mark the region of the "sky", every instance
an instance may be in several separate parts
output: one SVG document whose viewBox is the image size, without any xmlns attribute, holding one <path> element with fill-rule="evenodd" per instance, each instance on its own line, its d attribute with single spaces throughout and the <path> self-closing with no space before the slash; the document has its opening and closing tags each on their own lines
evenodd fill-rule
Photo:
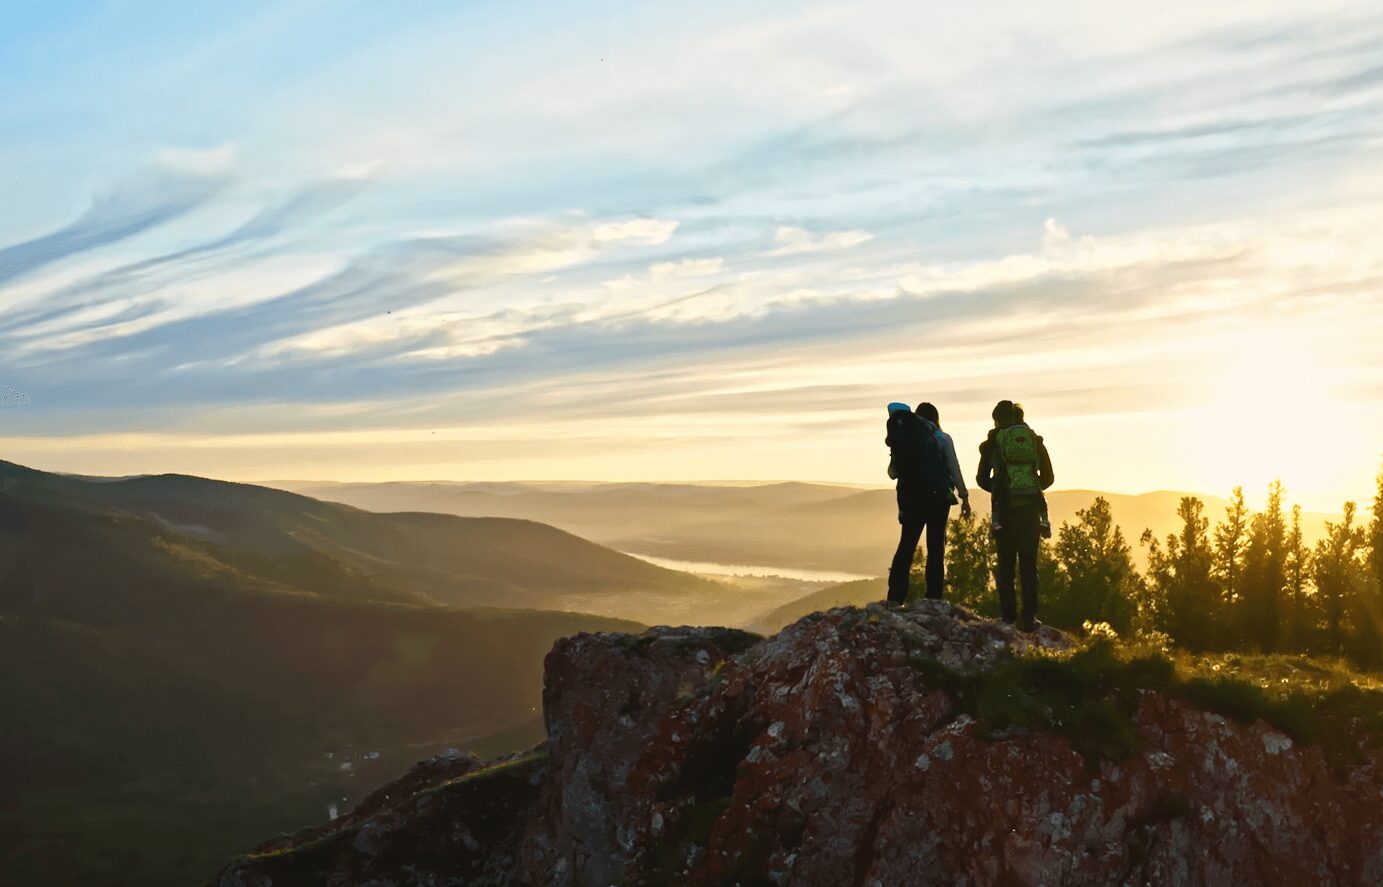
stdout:
<svg viewBox="0 0 1383 887">
<path fill-rule="evenodd" d="M 996 399 L 1019 399 L 1051 450 L 1059 488 L 1261 493 L 1275 477 L 1308 509 L 1371 500 L 1383 442 L 1383 13 L 1376 3 L 845 3 L 211 2 L 11 3 L 0 46 L 0 458 L 46 469 L 108 475 L 173 471 L 233 479 L 827 480 L 885 485 L 884 405 L 932 400 L 969 466 Z"/>
</svg>

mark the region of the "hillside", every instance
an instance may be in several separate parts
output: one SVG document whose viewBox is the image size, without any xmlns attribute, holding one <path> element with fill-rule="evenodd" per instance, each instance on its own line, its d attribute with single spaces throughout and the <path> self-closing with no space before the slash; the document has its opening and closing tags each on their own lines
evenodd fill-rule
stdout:
<svg viewBox="0 0 1383 887">
<path fill-rule="evenodd" d="M 859 491 L 854 487 L 792 482 L 749 485 L 654 483 L 617 483 L 431 482 L 337 483 L 282 481 L 275 484 L 320 499 L 345 503 L 375 511 L 419 510 L 460 515 L 539 519 L 589 539 L 602 540 L 653 537 L 677 527 L 710 523 L 721 520 L 753 520 L 774 509 L 807 505 L 831 500 Z"/>
<path fill-rule="evenodd" d="M 457 746 L 503 752 L 535 737 L 543 657 L 557 639 L 582 630 L 628 629 L 635 624 L 585 614 L 484 608 L 457 611 L 435 602 L 428 586 L 383 556 L 390 548 L 362 538 L 375 526 L 398 551 L 449 544 L 458 590 L 486 589 L 523 554 L 476 555 L 475 584 L 464 585 L 462 552 L 506 545 L 512 535 L 485 535 L 497 522 L 375 515 L 266 490 L 175 477 L 104 483 L 58 477 L 7 465 L 0 472 L 0 728 L 0 865 L 0 881 L 30 886 L 188 883 L 207 876 L 227 853 L 263 831 L 327 817 L 328 805 L 344 805 L 422 753 Z M 587 570 L 566 578 L 555 564 L 546 572 L 554 586 L 582 589 L 599 581 L 601 570 L 631 560 L 547 528 L 519 523 L 514 531 L 598 554 Z M 521 578 L 503 587 L 538 592 L 543 576 L 514 568 Z"/>
<path fill-rule="evenodd" d="M 907 610 L 844 608 L 805 618 L 769 639 L 722 629 L 655 629 L 640 636 L 584 635 L 560 641 L 547 661 L 544 696 L 546 743 L 487 764 L 475 758 L 429 760 L 334 822 L 265 841 L 226 866 L 214 887 L 455 884 L 870 885 L 1335 884 L 1369 886 L 1383 879 L 1383 693 L 1377 682 L 1302 659 L 1173 660 L 1164 653 L 1097 638 L 1082 645 L 1049 628 L 1029 636 L 946 603 L 927 601 Z"/>
<path fill-rule="evenodd" d="M 798 483 L 748 485 L 624 484 L 434 483 L 326 484 L 284 482 L 288 487 L 312 495 L 373 510 L 422 509 L 469 516 L 487 515 L 539 519 L 622 551 L 677 560 L 835 571 L 867 576 L 885 571 L 897 537 L 896 508 L 893 490 Z M 1160 536 L 1177 530 L 1177 505 L 1183 493 L 1159 492 L 1134 495 L 1058 490 L 1048 493 L 1053 520 L 1060 525 L 1102 495 L 1110 501 L 1116 521 L 1133 541 L 1148 527 Z M 1314 541 L 1330 515 L 1304 514 L 1305 536 Z M 1207 515 L 1217 520 L 1227 503 L 1221 498 L 1203 495 Z M 987 495 L 978 490 L 972 493 L 977 514 L 989 512 Z"/>
<path fill-rule="evenodd" d="M 683 622 L 688 613 L 740 598 L 731 589 L 617 552 L 544 524 L 523 520 L 412 513 L 379 514 L 269 488 L 174 475 L 102 480 L 54 475 L 0 462 L 0 506 L 12 521 L 28 521 L 22 547 L 0 550 L 0 567 L 11 576 L 2 595 L 20 595 L 30 564 L 41 564 L 35 576 L 52 579 L 53 571 L 95 571 L 88 581 L 122 570 L 131 580 L 148 572 L 202 582 L 213 577 L 245 588 L 363 602 L 438 603 L 456 607 L 489 606 L 579 611 L 649 622 Z M 61 555 L 70 537 L 94 535 L 104 538 L 112 558 L 74 560 Z M 92 606 L 92 601 L 67 601 L 62 606 Z M 45 606 L 60 606 L 48 591 Z M 105 590 L 101 606 L 115 605 Z"/>
<path fill-rule="evenodd" d="M 748 628 L 759 633 L 771 634 L 809 614 L 845 606 L 863 606 L 871 602 L 883 601 L 887 596 L 887 580 L 885 576 L 832 585 L 801 597 L 757 617 L 749 624 Z"/>
</svg>

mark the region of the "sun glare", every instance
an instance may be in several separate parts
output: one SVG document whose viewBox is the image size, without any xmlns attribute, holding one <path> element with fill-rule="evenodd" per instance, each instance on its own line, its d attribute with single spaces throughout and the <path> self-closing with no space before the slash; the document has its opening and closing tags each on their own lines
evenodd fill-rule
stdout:
<svg viewBox="0 0 1383 887">
<path fill-rule="evenodd" d="M 1324 355 L 1304 343 L 1288 341 L 1285 337 L 1250 336 L 1225 352 L 1231 359 L 1205 373 L 1206 389 L 1183 426 L 1195 430 L 1184 437 L 1188 448 L 1180 460 L 1202 488 L 1222 492 L 1227 485 L 1243 485 L 1250 502 L 1261 500 L 1269 483 L 1280 479 L 1292 489 L 1321 492 L 1343 490 L 1358 472 L 1360 433 L 1352 406 L 1341 394 L 1346 380 Z"/>
</svg>

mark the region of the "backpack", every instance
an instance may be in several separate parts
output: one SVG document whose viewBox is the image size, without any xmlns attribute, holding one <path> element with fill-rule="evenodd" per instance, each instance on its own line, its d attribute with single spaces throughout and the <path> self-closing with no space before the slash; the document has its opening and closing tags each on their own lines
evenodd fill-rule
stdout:
<svg viewBox="0 0 1383 887">
<path fill-rule="evenodd" d="M 994 441 L 998 464 L 1002 468 L 1004 489 L 1009 493 L 1041 492 L 1038 476 L 1039 448 L 1037 435 L 1028 425 L 1019 423 L 999 429 L 995 432 Z"/>
<path fill-rule="evenodd" d="M 929 492 L 942 497 L 949 496 L 951 487 L 950 473 L 945 463 L 935 429 L 927 422 L 913 412 L 900 410 L 889 415 L 886 425 L 887 441 L 891 454 L 891 473 L 899 480 L 920 480 Z"/>
</svg>

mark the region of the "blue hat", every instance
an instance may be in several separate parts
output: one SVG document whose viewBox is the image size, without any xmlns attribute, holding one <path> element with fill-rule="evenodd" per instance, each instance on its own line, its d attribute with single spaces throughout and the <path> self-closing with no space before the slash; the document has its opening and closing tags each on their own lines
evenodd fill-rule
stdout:
<svg viewBox="0 0 1383 887">
<path fill-rule="evenodd" d="M 911 408 L 908 404 L 899 402 L 893 402 L 888 404 L 887 410 L 889 414 L 902 411 L 905 412 L 911 412 Z"/>
</svg>

